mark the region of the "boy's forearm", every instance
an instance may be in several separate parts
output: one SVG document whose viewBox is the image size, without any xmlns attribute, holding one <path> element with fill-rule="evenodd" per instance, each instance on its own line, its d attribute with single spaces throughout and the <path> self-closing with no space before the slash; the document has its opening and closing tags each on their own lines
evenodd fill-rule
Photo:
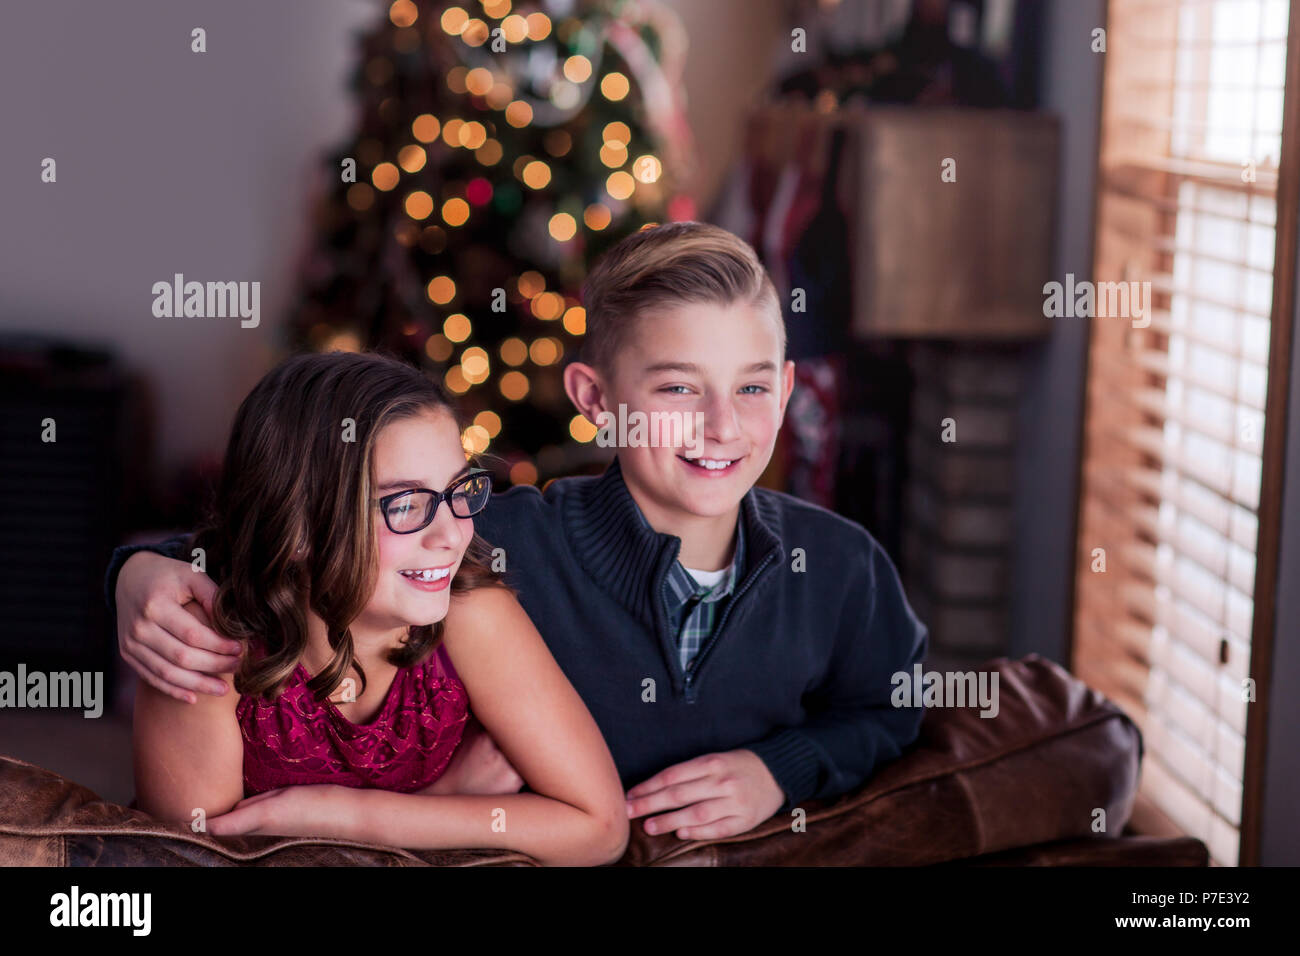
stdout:
<svg viewBox="0 0 1300 956">
<path fill-rule="evenodd" d="M 918 736 L 923 709 L 908 709 L 843 713 L 830 712 L 817 715 L 798 727 L 788 729 L 747 747 L 762 759 L 787 798 L 780 810 L 791 809 L 806 800 L 834 796 L 859 786 L 883 764 L 897 758 Z"/>
<path fill-rule="evenodd" d="M 600 865 L 618 858 L 626 844 L 628 827 L 625 819 L 617 825 L 604 824 L 599 817 L 557 800 L 532 793 L 486 796 L 426 794 L 409 794 L 373 789 L 355 790 L 348 795 L 352 804 L 343 815 L 354 831 L 349 838 L 364 842 L 415 849 L 463 849 L 486 848 L 513 849 L 548 865 Z"/>
<path fill-rule="evenodd" d="M 823 709 L 808 716 L 804 723 L 778 732 L 749 746 L 764 762 L 788 798 L 783 811 L 807 799 L 835 796 L 857 787 L 919 737 L 924 708 L 893 706 L 893 675 L 901 671 L 908 674 L 927 657 L 929 642 L 928 630 L 910 610 L 893 566 L 883 552 L 876 548 L 867 624 L 861 639 L 845 642 L 845 651 L 832 662 L 831 672 L 836 676 Z"/>
</svg>

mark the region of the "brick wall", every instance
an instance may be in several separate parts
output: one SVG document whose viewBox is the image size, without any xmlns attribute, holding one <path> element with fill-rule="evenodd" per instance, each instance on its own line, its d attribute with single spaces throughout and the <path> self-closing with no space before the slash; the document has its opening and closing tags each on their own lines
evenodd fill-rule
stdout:
<svg viewBox="0 0 1300 956">
<path fill-rule="evenodd" d="M 915 382 L 908 445 L 908 475 L 903 496 L 904 528 L 901 574 L 910 600 L 931 634 L 931 655 L 959 667 L 1010 652 L 1009 621 L 1013 535 L 1013 489 L 1018 397 L 1024 379 L 1022 350 L 1015 346 L 929 342 L 913 345 L 907 358 Z"/>
</svg>

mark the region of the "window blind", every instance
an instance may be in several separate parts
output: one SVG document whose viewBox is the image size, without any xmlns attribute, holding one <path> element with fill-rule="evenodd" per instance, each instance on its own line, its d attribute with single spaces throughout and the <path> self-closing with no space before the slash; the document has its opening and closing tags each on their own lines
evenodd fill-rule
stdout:
<svg viewBox="0 0 1300 956">
<path fill-rule="evenodd" d="M 1275 236 L 1289 9 L 1288 0 L 1110 0 L 1106 39 L 1094 268 L 1097 281 L 1150 282 L 1146 315 L 1092 318 L 1089 347 L 1072 663 L 1075 674 L 1119 703 L 1142 729 L 1146 747 L 1139 794 L 1183 831 L 1206 842 L 1215 864 L 1236 865 L 1239 855 L 1251 642 L 1270 342 Z"/>
</svg>

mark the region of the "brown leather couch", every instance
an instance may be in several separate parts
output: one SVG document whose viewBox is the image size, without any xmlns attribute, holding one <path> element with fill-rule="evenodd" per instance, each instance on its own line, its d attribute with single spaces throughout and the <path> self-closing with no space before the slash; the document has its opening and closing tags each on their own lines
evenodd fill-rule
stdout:
<svg viewBox="0 0 1300 956">
<path fill-rule="evenodd" d="M 682 842 L 672 835 L 647 836 L 635 823 L 629 848 L 618 865 L 644 866 L 867 865 L 1208 865 L 1208 851 L 1201 841 L 1123 835 L 1135 798 L 1142 745 L 1138 729 L 1120 709 L 1051 662 L 1034 655 L 1018 662 L 1000 658 L 983 665 L 999 672 L 999 714 L 982 719 L 975 708 L 928 711 L 917 743 L 858 790 L 829 801 L 808 802 L 802 833 L 795 830 L 791 818 L 780 814 L 743 835 L 724 839 Z M 420 866 L 536 865 L 526 854 L 493 850 L 417 851 L 333 840 L 272 837 L 215 838 L 180 824 L 160 824 L 139 811 L 104 802 L 87 789 L 46 770 L 12 758 L 0 757 L 0 865 L 353 865 Z M 1095 808 L 1105 809 L 1106 833 L 1092 832 Z"/>
</svg>

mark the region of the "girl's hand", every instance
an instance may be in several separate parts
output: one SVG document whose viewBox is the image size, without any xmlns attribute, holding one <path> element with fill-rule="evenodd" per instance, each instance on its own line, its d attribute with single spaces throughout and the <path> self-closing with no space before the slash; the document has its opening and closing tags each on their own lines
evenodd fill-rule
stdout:
<svg viewBox="0 0 1300 956">
<path fill-rule="evenodd" d="M 208 832 L 216 836 L 259 835 L 274 835 L 350 839 L 357 805 L 355 789 L 336 785 L 321 784 L 291 786 L 265 792 L 241 800 L 229 811 L 207 821 Z"/>
<path fill-rule="evenodd" d="M 517 793 L 524 785 L 523 779 L 496 745 L 492 738 L 477 720 L 470 715 L 461 740 L 448 766 L 435 782 L 418 792 L 424 794 L 461 795 L 493 795 Z"/>
</svg>

